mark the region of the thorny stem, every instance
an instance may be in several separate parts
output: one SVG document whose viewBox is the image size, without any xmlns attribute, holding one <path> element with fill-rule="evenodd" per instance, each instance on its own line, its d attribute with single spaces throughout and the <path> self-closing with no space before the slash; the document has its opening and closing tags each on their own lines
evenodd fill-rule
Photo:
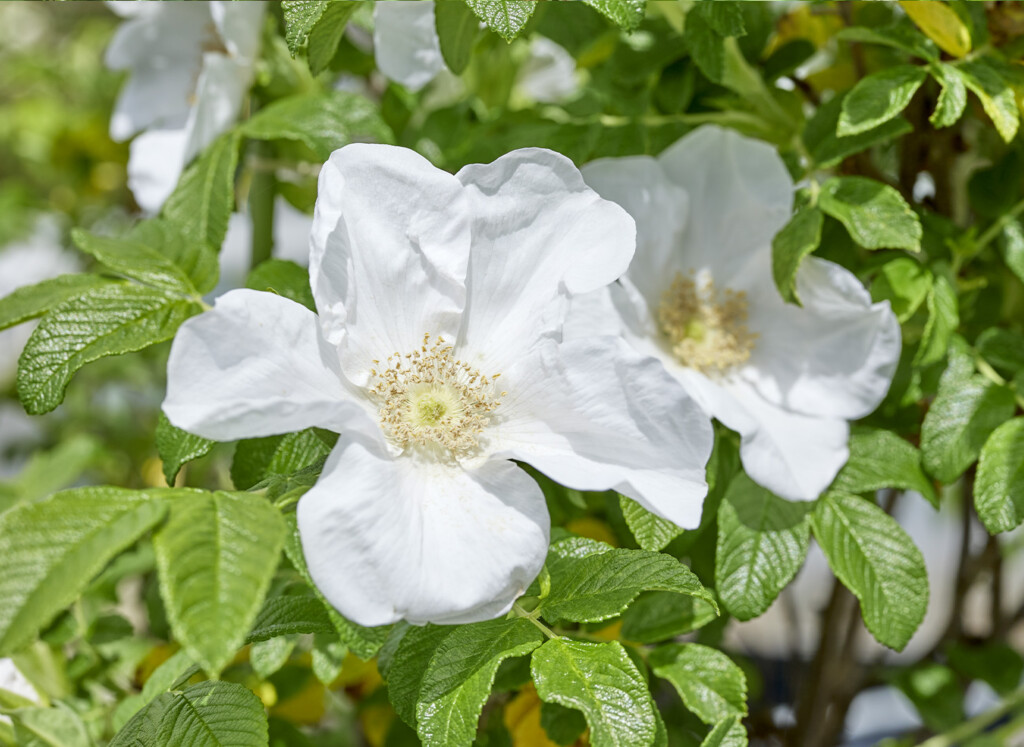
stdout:
<svg viewBox="0 0 1024 747">
<path fill-rule="evenodd" d="M 539 609 L 532 612 L 527 612 L 518 602 L 514 602 L 512 609 L 517 616 L 528 620 L 541 630 L 548 639 L 555 639 L 561 637 L 545 625 L 539 619 Z"/>
</svg>

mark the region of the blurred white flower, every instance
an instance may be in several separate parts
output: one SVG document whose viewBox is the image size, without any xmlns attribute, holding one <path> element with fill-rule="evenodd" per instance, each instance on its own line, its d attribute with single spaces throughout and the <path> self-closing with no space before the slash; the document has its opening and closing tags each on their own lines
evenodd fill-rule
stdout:
<svg viewBox="0 0 1024 747">
<path fill-rule="evenodd" d="M 415 92 L 427 85 L 446 67 L 435 26 L 434 3 L 430 0 L 389 0 L 374 3 L 374 53 L 378 68 L 388 78 Z M 537 37 L 531 41 L 529 56 L 522 66 L 516 82 L 523 94 L 536 102 L 553 103 L 572 97 L 579 88 L 574 58 L 561 46 L 547 38 Z"/>
<path fill-rule="evenodd" d="M 753 480 L 790 500 L 813 500 L 825 489 L 848 458 L 848 421 L 870 414 L 886 394 L 901 352 L 900 327 L 887 302 L 873 304 L 861 281 L 840 266 L 812 256 L 803 261 L 796 280 L 803 307 L 784 304 L 773 282 L 770 241 L 791 215 L 793 183 L 773 147 L 721 128 L 704 126 L 673 145 L 658 158 L 638 157 L 599 160 L 583 167 L 585 180 L 604 197 L 620 203 L 637 220 L 637 253 L 626 277 L 618 284 L 575 302 L 574 334 L 621 332 L 639 351 L 654 358 L 714 417 L 742 435 L 741 460 Z"/>
<path fill-rule="evenodd" d="M 39 695 L 33 687 L 10 658 L 0 658 L 0 689 L 4 690 L 39 704 Z M 0 722 L 11 723 L 10 717 L 0 714 Z"/>
<path fill-rule="evenodd" d="M 127 19 L 118 29 L 106 52 L 106 64 L 113 69 L 131 71 L 116 105 L 110 124 L 111 137 L 121 142 L 141 132 L 132 143 L 128 168 L 129 184 L 137 202 L 146 212 L 156 213 L 174 188 L 186 164 L 235 122 L 251 82 L 266 2 L 167 2 L 127 0 L 108 3 L 112 11 Z"/>
<path fill-rule="evenodd" d="M 55 220 L 45 216 L 39 220 L 33 233 L 27 239 L 13 243 L 0 249 L 0 298 L 8 295 L 17 289 L 64 274 L 78 271 L 81 267 L 77 257 L 63 248 L 60 241 L 60 230 Z M 4 391 L 13 384 L 16 375 L 18 358 L 35 325 L 30 322 L 0 332 L 0 391 Z"/>
<path fill-rule="evenodd" d="M 584 490 L 616 489 L 685 527 L 697 526 L 706 489 L 703 472 L 713 439 L 707 418 L 655 360 L 645 359 L 616 337 L 559 342 L 569 294 L 593 291 L 616 279 L 629 266 L 636 230 L 627 213 L 590 190 L 570 160 L 548 150 L 517 150 L 487 165 L 469 165 L 453 177 L 410 150 L 384 145 L 351 145 L 335 152 L 321 173 L 310 251 L 310 277 L 318 314 L 277 295 L 238 289 L 219 298 L 213 310 L 184 323 L 172 346 L 164 411 L 174 425 L 219 441 L 281 433 L 317 426 L 342 433 L 317 483 L 298 503 L 299 530 L 312 577 L 334 607 L 360 624 L 472 622 L 505 613 L 543 566 L 550 532 L 546 504 L 539 486 L 511 460 L 524 461 L 565 485 Z"/>
<path fill-rule="evenodd" d="M 211 295 L 215 297 L 231 289 L 243 287 L 250 267 L 252 236 L 252 217 L 246 213 L 233 213 L 230 217 L 226 236 L 219 255 L 220 275 L 217 287 Z M 274 239 L 273 256 L 292 261 L 307 267 L 309 260 L 309 241 L 313 218 L 294 207 L 283 197 L 277 196 L 274 207 Z"/>
</svg>

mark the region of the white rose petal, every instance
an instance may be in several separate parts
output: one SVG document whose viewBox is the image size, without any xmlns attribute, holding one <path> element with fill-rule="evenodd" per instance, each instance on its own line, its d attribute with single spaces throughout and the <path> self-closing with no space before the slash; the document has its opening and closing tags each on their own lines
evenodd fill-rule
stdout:
<svg viewBox="0 0 1024 747">
<path fill-rule="evenodd" d="M 796 279 L 803 307 L 784 304 L 773 283 L 771 268 L 771 240 L 791 215 L 793 184 L 782 162 L 771 146 L 710 125 L 688 134 L 656 159 L 644 157 L 599 160 L 582 169 L 588 184 L 606 198 L 620 202 L 637 221 L 637 254 L 625 278 L 593 297 L 575 302 L 568 330 L 572 336 L 619 332 L 642 354 L 656 358 L 705 411 L 742 435 L 741 459 L 751 478 L 785 498 L 812 501 L 824 490 L 847 459 L 848 420 L 868 415 L 885 396 L 900 356 L 900 327 L 887 302 L 874 304 L 860 281 L 840 266 L 811 256 L 803 262 Z"/>
</svg>

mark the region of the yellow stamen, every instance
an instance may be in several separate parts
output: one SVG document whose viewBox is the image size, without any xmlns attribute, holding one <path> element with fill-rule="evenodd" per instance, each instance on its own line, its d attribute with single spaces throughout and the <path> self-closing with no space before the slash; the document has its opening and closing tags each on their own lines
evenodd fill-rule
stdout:
<svg viewBox="0 0 1024 747">
<path fill-rule="evenodd" d="M 422 347 L 415 355 L 392 354 L 385 363 L 385 371 L 373 372 L 369 390 L 380 402 L 380 424 L 390 441 L 400 448 L 421 448 L 436 458 L 457 459 L 472 456 L 479 448 L 479 438 L 505 393 L 496 394 L 489 380 L 471 365 L 454 358 L 451 347 L 440 337 L 429 346 L 429 335 L 425 335 Z"/>
<path fill-rule="evenodd" d="M 698 286 L 692 272 L 687 276 L 677 273 L 670 287 L 663 295 L 658 314 L 659 323 L 669 342 L 673 353 L 680 362 L 707 375 L 722 375 L 748 361 L 758 337 L 745 326 L 748 305 L 745 292 L 728 289 L 718 291 L 710 277 L 703 278 Z"/>
</svg>

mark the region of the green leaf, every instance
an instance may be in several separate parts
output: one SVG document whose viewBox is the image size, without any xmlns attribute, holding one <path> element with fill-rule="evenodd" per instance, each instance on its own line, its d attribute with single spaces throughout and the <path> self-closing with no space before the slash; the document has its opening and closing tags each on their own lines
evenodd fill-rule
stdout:
<svg viewBox="0 0 1024 747">
<path fill-rule="evenodd" d="M 913 362 L 915 366 L 923 367 L 939 361 L 946 355 L 950 340 L 959 325 L 959 305 L 955 290 L 950 282 L 943 275 L 934 276 L 932 286 L 927 296 L 928 319 L 917 351 Z"/>
<path fill-rule="evenodd" d="M 532 654 L 531 671 L 539 697 L 543 700 L 581 711 L 590 727 L 590 743 L 595 747 L 618 747 L 622 745 L 653 744 L 657 730 L 655 708 L 643 677 L 620 643 L 592 643 L 556 638 L 547 641 Z"/>
<path fill-rule="evenodd" d="M 974 493 L 975 505 L 978 514 L 990 534 L 1009 531 L 1024 522 L 1024 418 L 1019 417 L 1000 424 L 987 440 L 981 450 Z"/>
<path fill-rule="evenodd" d="M 949 363 L 939 382 L 938 391 L 923 421 L 921 431 L 921 444 L 924 465 L 929 473 L 945 484 L 953 483 L 977 458 L 990 434 L 1013 415 L 1015 405 L 1012 391 L 1005 387 L 994 384 L 982 376 L 975 374 L 973 356 L 964 342 L 957 337 L 949 350 Z"/>
<path fill-rule="evenodd" d="M 965 110 L 967 102 L 967 87 L 964 77 L 957 68 L 946 63 L 936 63 L 930 67 L 931 72 L 942 88 L 935 109 L 929 119 L 930 123 L 937 128 L 948 127 L 958 122 Z"/>
<path fill-rule="evenodd" d="M 78 714 L 62 704 L 54 708 L 25 707 L 7 711 L 14 727 L 14 733 L 18 747 L 89 747 L 92 743 L 85 726 Z"/>
<path fill-rule="evenodd" d="M 979 644 L 955 643 L 947 647 L 945 651 L 949 663 L 957 672 L 970 679 L 979 679 L 990 685 L 999 695 L 1006 696 L 1017 689 L 1024 673 L 1024 657 L 1009 644 L 999 641 L 992 641 Z"/>
<path fill-rule="evenodd" d="M 113 558 L 159 521 L 166 511 L 166 504 L 158 498 L 163 491 L 137 492 L 119 488 L 82 488 L 59 493 L 42 502 L 22 505 L 0 516 L 0 597 L 5 601 L 0 607 L 0 656 L 16 651 L 78 596 L 88 583 Z"/>
<path fill-rule="evenodd" d="M 921 263 L 910 257 L 903 256 L 895 259 L 884 264 L 871 286 L 871 294 L 874 301 L 888 300 L 893 310 L 900 322 L 905 322 L 911 317 L 925 300 L 932 287 L 932 275 Z"/>
<path fill-rule="evenodd" d="M 976 59 L 959 63 L 957 70 L 962 74 L 965 86 L 979 98 L 985 111 L 992 120 L 1001 137 L 1009 144 L 1018 132 L 1020 115 L 1013 89 L 990 60 L 982 56 Z"/>
<path fill-rule="evenodd" d="M 712 25 L 708 18 L 708 13 L 701 10 L 703 3 L 694 5 L 686 15 L 684 33 L 684 37 L 690 56 L 704 75 L 713 82 L 721 83 L 725 75 L 725 45 L 724 38 Z"/>
<path fill-rule="evenodd" d="M 464 2 L 442 2 L 435 4 L 435 24 L 441 51 L 445 64 L 452 73 L 459 75 L 464 71 L 470 59 L 472 50 L 478 35 L 479 23 L 476 17 Z"/>
<path fill-rule="evenodd" d="M 109 237 L 92 234 L 77 228 L 72 233 L 73 240 L 80 249 L 92 256 L 109 270 L 170 293 L 193 297 L 209 291 L 216 285 L 218 271 L 216 255 L 203 244 L 192 241 L 173 224 L 166 221 L 154 220 L 138 224 L 124 237 Z"/>
<path fill-rule="evenodd" d="M 1008 378 L 1012 378 L 1017 373 L 1024 370 L 1024 334 L 1015 331 L 993 327 L 984 331 L 977 339 L 975 345 L 980 355 L 994 368 Z"/>
<path fill-rule="evenodd" d="M 744 673 L 725 653 L 700 644 L 688 643 L 663 646 L 651 652 L 649 663 L 653 671 L 657 676 L 667 680 L 675 687 L 686 707 L 706 724 L 714 724 L 732 717 L 741 717 L 746 715 L 747 682 Z"/>
<path fill-rule="evenodd" d="M 176 477 L 182 466 L 186 463 L 204 456 L 210 452 L 215 442 L 186 432 L 172 425 L 161 411 L 158 421 L 155 436 L 157 451 L 163 464 L 163 472 L 168 485 L 173 486 Z"/>
<path fill-rule="evenodd" d="M 314 151 L 318 158 L 326 160 L 334 150 L 355 141 L 370 140 L 393 142 L 393 134 L 381 118 L 375 105 L 366 97 L 346 91 L 329 91 L 319 93 L 294 95 L 277 101 L 262 109 L 240 127 L 242 133 L 251 138 L 263 140 L 276 140 L 281 139 L 301 142 Z"/>
<path fill-rule="evenodd" d="M 588 726 L 582 712 L 553 703 L 541 702 L 540 719 L 541 725 L 549 739 L 559 745 L 569 747 L 577 742 Z"/>
<path fill-rule="evenodd" d="M 880 429 L 854 428 L 849 441 L 850 457 L 835 479 L 831 488 L 846 493 L 870 493 L 887 488 L 895 488 L 917 491 L 937 508 L 938 500 L 932 481 L 924 474 L 921 465 L 921 452 L 910 443 L 890 431 Z"/>
<path fill-rule="evenodd" d="M 237 489 L 247 490 L 271 475 L 288 475 L 308 466 L 327 455 L 330 451 L 329 447 L 318 437 L 312 429 L 285 435 L 243 440 L 238 443 L 231 468 L 231 478 Z"/>
<path fill-rule="evenodd" d="M 926 78 L 927 74 L 926 68 L 910 65 L 899 65 L 890 67 L 861 79 L 843 100 L 837 133 L 841 137 L 859 134 L 872 129 L 892 119 L 905 109 Z"/>
<path fill-rule="evenodd" d="M 111 742 L 109 747 L 140 747 L 144 745 L 191 745 L 198 747 L 266 747 L 269 740 L 266 714 L 263 705 L 257 696 L 244 686 L 235 683 L 215 681 L 205 681 L 192 686 L 181 692 L 165 693 L 136 714 Z"/>
<path fill-rule="evenodd" d="M 827 168 L 836 164 L 849 156 L 867 149 L 874 145 L 896 139 L 914 129 L 903 117 L 894 118 L 876 128 L 851 136 L 841 137 L 837 135 L 838 123 L 844 101 L 848 93 L 834 97 L 819 107 L 812 118 L 805 125 L 802 138 L 815 164 L 820 168 Z"/>
<path fill-rule="evenodd" d="M 929 729 L 939 732 L 946 731 L 962 723 L 965 719 L 963 708 L 963 695 L 955 674 L 949 667 L 931 662 L 925 662 L 899 672 L 893 680 L 894 684 L 909 698 Z"/>
<path fill-rule="evenodd" d="M 313 647 L 311 653 L 313 673 L 324 686 L 330 686 L 339 676 L 345 659 L 348 654 L 348 648 L 338 640 L 337 634 L 332 629 L 330 633 L 320 633 L 315 635 Z"/>
<path fill-rule="evenodd" d="M 819 202 L 822 211 L 840 221 L 855 242 L 867 249 L 893 248 L 919 252 L 923 229 L 918 217 L 894 188 L 871 179 L 860 177 L 833 177 L 822 186 Z"/>
<path fill-rule="evenodd" d="M 265 601 L 254 621 L 246 641 L 252 643 L 285 635 L 300 634 L 327 634 L 336 632 L 324 604 L 310 590 L 303 594 L 289 594 L 270 598 Z"/>
<path fill-rule="evenodd" d="M 902 50 L 912 55 L 928 61 L 935 61 L 939 59 L 939 51 L 935 44 L 908 22 L 902 20 L 888 26 L 875 28 L 856 26 L 842 29 L 835 37 L 845 41 L 853 41 L 879 44 Z"/>
<path fill-rule="evenodd" d="M 314 76 L 326 69 L 334 56 L 349 19 L 355 11 L 358 3 L 344 2 L 332 2 L 328 0 L 298 0 L 282 3 L 286 32 L 286 42 L 293 57 L 305 48 L 309 66 Z"/>
<path fill-rule="evenodd" d="M 510 42 L 520 34 L 536 8 L 536 3 L 532 0 L 466 0 L 467 4 L 486 26 L 500 35 L 506 42 Z"/>
<path fill-rule="evenodd" d="M 186 651 L 180 649 L 156 668 L 146 681 L 140 694 L 127 697 L 120 702 L 115 710 L 114 719 L 114 729 L 119 731 L 136 713 L 157 697 L 198 672 L 199 668 Z"/>
<path fill-rule="evenodd" d="M 816 249 L 820 243 L 823 220 L 823 214 L 815 208 L 804 208 L 797 212 L 772 240 L 772 273 L 777 288 L 786 302 L 800 304 L 796 286 L 797 273 L 802 260 Z"/>
<path fill-rule="evenodd" d="M 808 520 L 809 504 L 787 501 L 778 497 L 752 481 L 746 474 L 741 472 L 733 479 L 718 510 L 718 528 L 715 567 L 715 585 L 723 604 L 738 620 L 745 621 L 758 616 L 768 609 L 780 592 L 798 572 L 807 554 L 810 530 Z"/>
<path fill-rule="evenodd" d="M 641 643 L 658 643 L 700 628 L 716 619 L 718 615 L 713 605 L 705 600 L 668 592 L 650 592 L 639 597 L 622 615 L 621 638 L 626 641 Z"/>
<path fill-rule="evenodd" d="M 68 299 L 76 297 L 87 291 L 110 282 L 108 279 L 96 275 L 84 274 L 75 274 L 56 277 L 30 286 L 19 288 L 0 300 L 0 331 L 43 315 L 50 310 Z"/>
<path fill-rule="evenodd" d="M 544 635 L 530 621 L 520 618 L 511 620 L 500 619 L 471 625 L 460 626 L 442 641 L 431 658 L 423 677 L 416 708 L 418 733 L 424 745 L 443 747 L 473 744 L 483 706 L 489 696 L 497 669 L 504 660 L 528 654 L 541 644 Z"/>
<path fill-rule="evenodd" d="M 184 320 L 202 310 L 198 303 L 168 296 L 158 290 L 122 283 L 111 283 L 67 300 L 51 311 L 34 331 L 23 351 L 19 364 L 17 385 L 19 397 L 27 411 L 32 414 L 41 414 L 54 409 L 63 399 L 66 388 L 73 374 L 84 365 L 102 357 L 136 351 L 171 338 Z"/>
<path fill-rule="evenodd" d="M 746 747 L 748 740 L 746 732 L 740 720 L 734 717 L 722 721 L 715 725 L 701 743 L 701 747 Z"/>
<path fill-rule="evenodd" d="M 1000 247 L 1006 266 L 1024 283 L 1024 228 L 1018 220 L 1009 220 L 1005 225 L 999 239 Z"/>
<path fill-rule="evenodd" d="M 253 643 L 250 647 L 250 663 L 255 674 L 265 680 L 280 670 L 287 662 L 295 648 L 297 641 L 293 636 L 280 636 L 278 637 Z"/>
<path fill-rule="evenodd" d="M 413 728 L 417 727 L 417 706 L 420 691 L 427 669 L 434 654 L 442 643 L 459 628 L 452 626 L 440 626 L 431 624 L 422 627 L 410 626 L 395 629 L 398 642 L 384 674 L 388 687 L 388 697 L 396 712 L 403 721 Z"/>
<path fill-rule="evenodd" d="M 577 622 L 597 622 L 619 615 L 642 591 L 655 590 L 668 591 L 704 599 L 713 603 L 713 596 L 702 585 L 690 569 L 672 556 L 643 550 L 611 549 L 581 557 L 561 556 L 556 548 L 548 557 L 548 568 L 551 578 L 551 592 L 541 603 L 541 613 L 548 620 L 569 620 Z"/>
<path fill-rule="evenodd" d="M 625 30 L 632 31 L 638 28 L 644 17 L 646 0 L 583 0 L 583 2 L 592 7 L 614 23 Z"/>
<path fill-rule="evenodd" d="M 635 501 L 623 495 L 619 495 L 620 507 L 627 525 L 637 542 L 644 550 L 659 551 L 669 544 L 673 539 L 681 534 L 684 530 L 673 523 L 652 513 Z"/>
<path fill-rule="evenodd" d="M 235 201 L 234 184 L 241 138 L 235 130 L 218 137 L 183 173 L 173 193 L 169 196 L 162 209 L 162 215 L 178 226 L 184 235 L 194 242 L 218 251 L 224 240 Z"/>
<path fill-rule="evenodd" d="M 35 502 L 47 497 L 58 490 L 71 486 L 87 468 L 101 460 L 105 455 L 101 443 L 91 436 L 75 435 L 61 442 L 51 450 L 35 452 L 15 480 L 4 485 L 0 495 L 0 512 L 5 511 L 19 504 Z"/>
<path fill-rule="evenodd" d="M 814 533 L 835 575 L 859 599 L 863 618 L 868 629 L 879 642 L 898 651 L 902 651 L 924 618 L 929 594 L 927 575 L 923 557 L 913 541 L 896 521 L 871 501 L 843 493 L 827 493 L 818 500 L 811 518 Z"/>
<path fill-rule="evenodd" d="M 285 541 L 285 551 L 292 564 L 313 590 L 326 609 L 330 620 L 341 640 L 354 654 L 363 660 L 367 660 L 375 656 L 388 636 L 390 626 L 368 628 L 349 621 L 332 608 L 312 582 L 302 551 L 295 515 L 291 512 L 286 519 L 288 529 Z"/>
<path fill-rule="evenodd" d="M 178 490 L 172 504 L 168 522 L 154 538 L 161 593 L 174 635 L 208 674 L 215 677 L 242 644 L 260 608 L 277 565 L 286 529 L 279 512 L 262 497 L 224 492 L 209 493 L 196 490 Z"/>
</svg>

